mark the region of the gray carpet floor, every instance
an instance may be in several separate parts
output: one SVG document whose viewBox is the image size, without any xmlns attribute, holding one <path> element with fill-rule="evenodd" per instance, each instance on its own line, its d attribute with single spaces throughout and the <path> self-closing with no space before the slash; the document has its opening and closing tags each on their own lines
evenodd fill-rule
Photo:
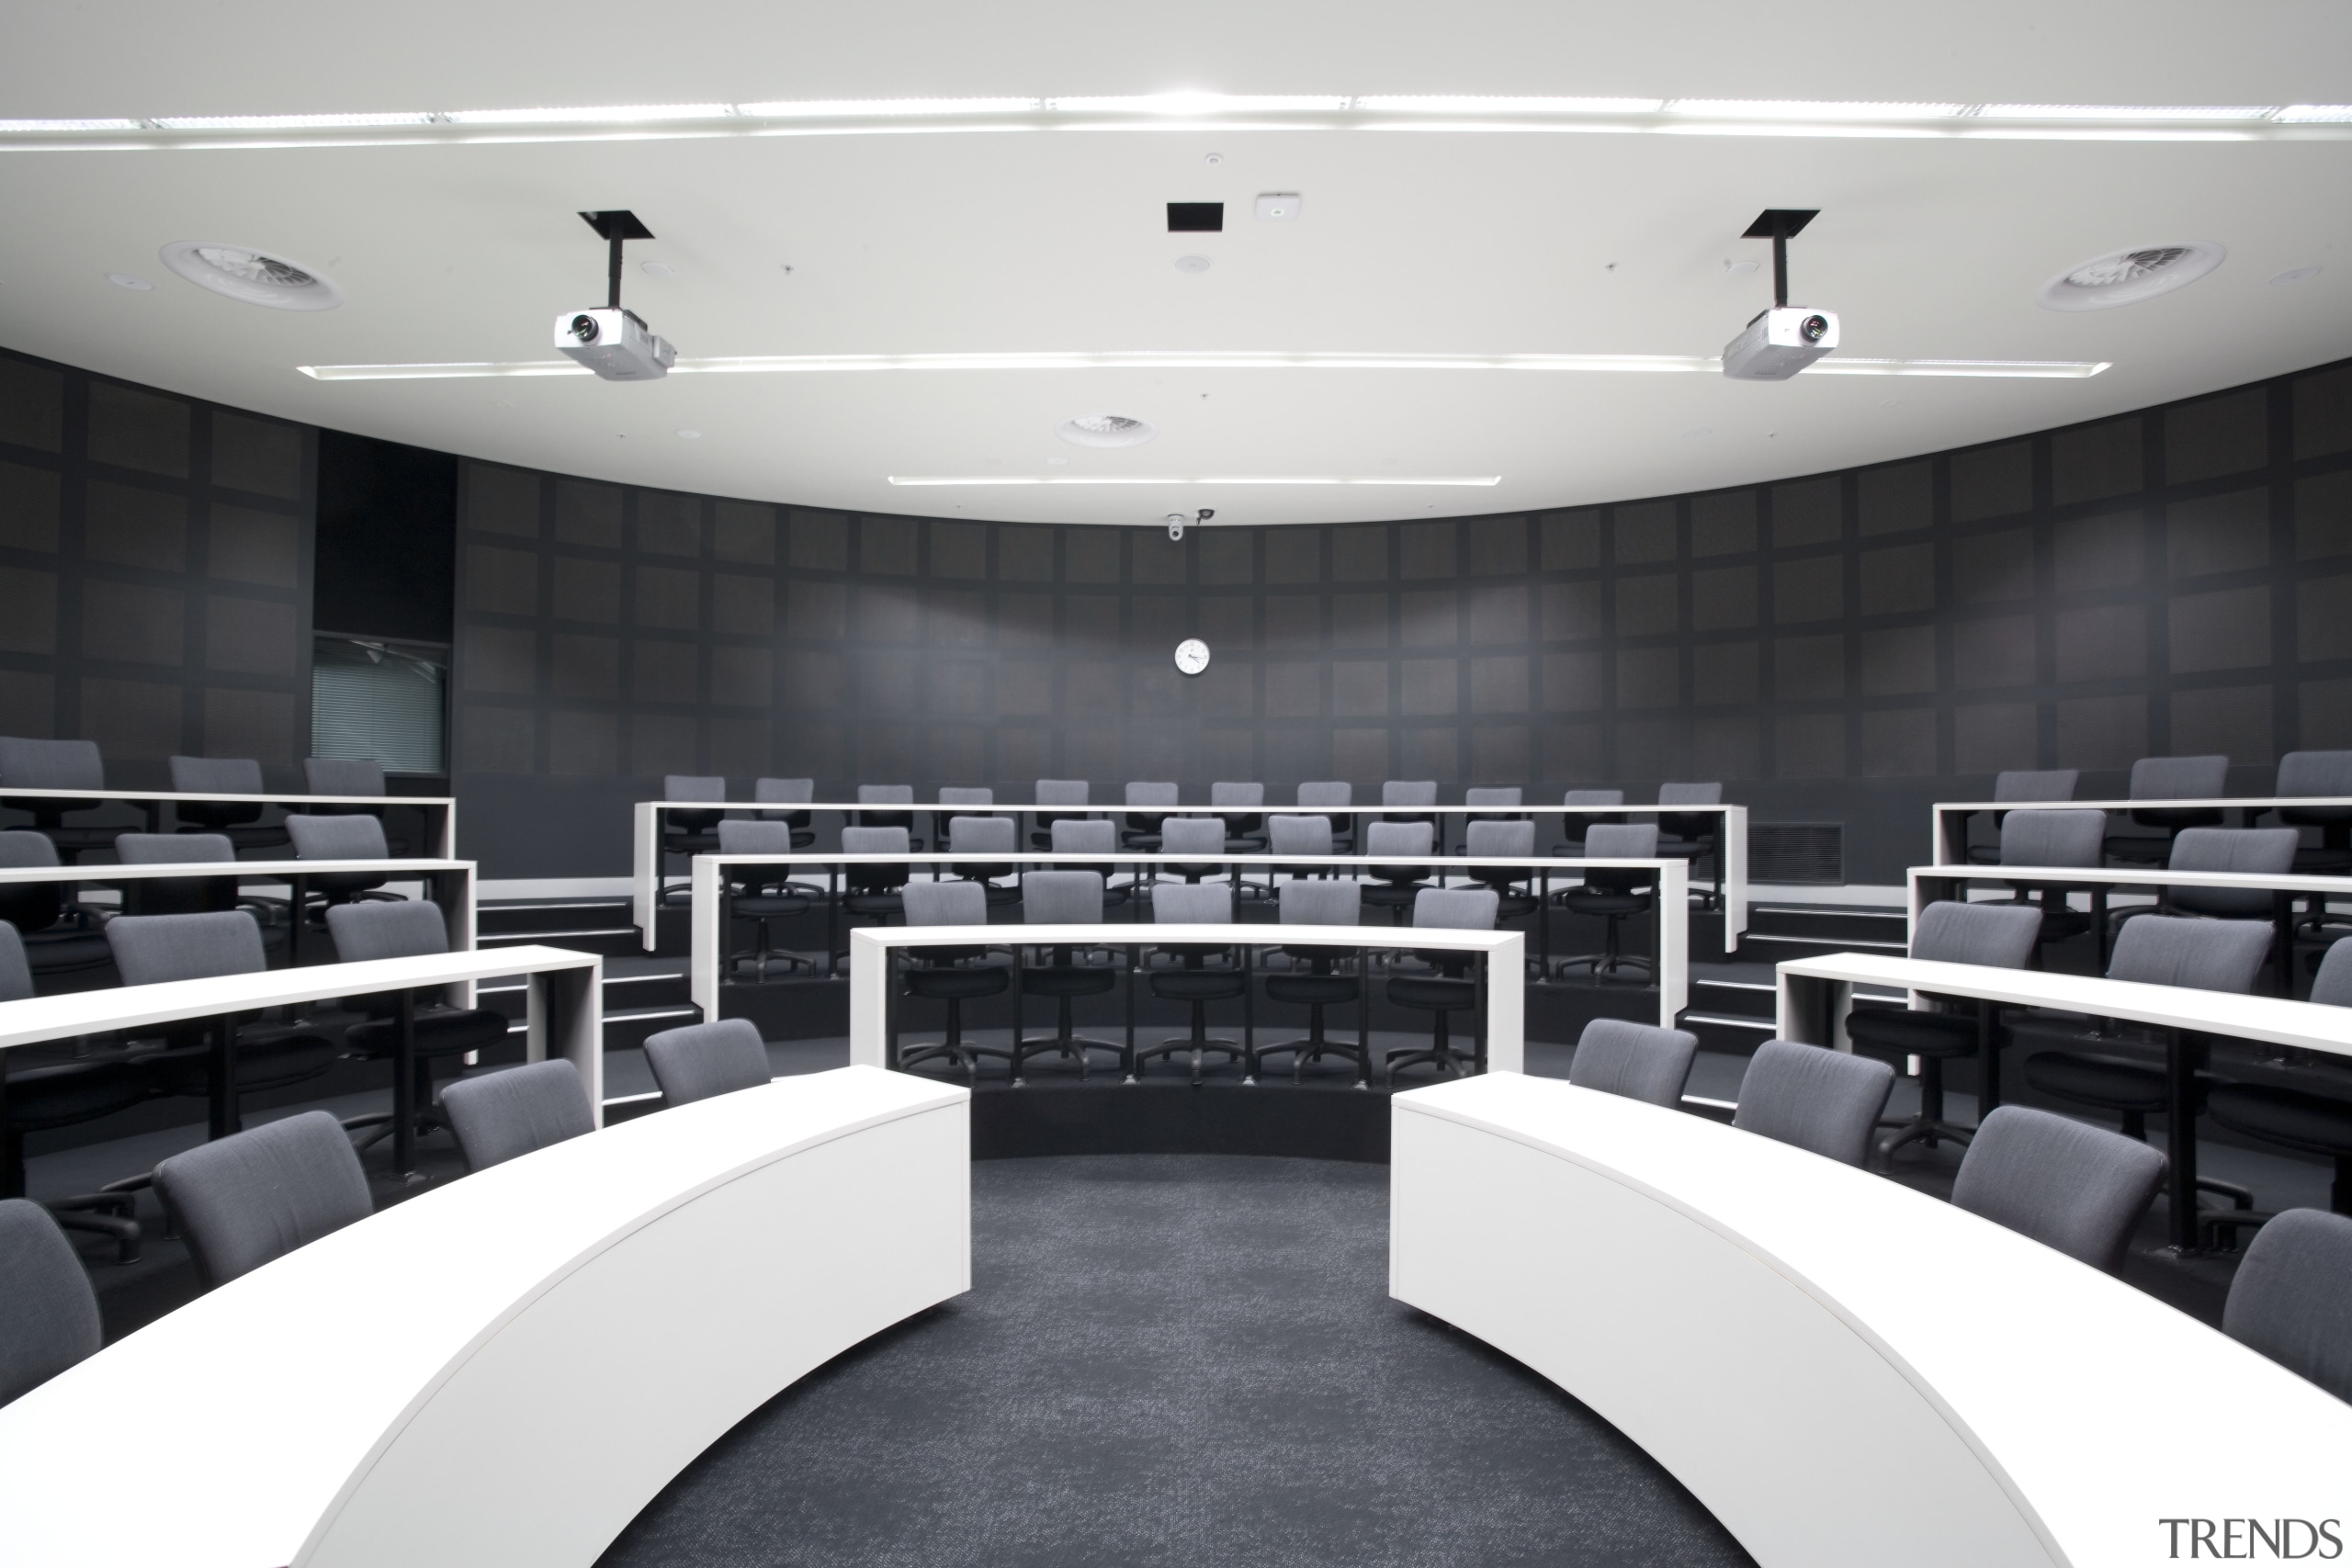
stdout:
<svg viewBox="0 0 2352 1568">
<path fill-rule="evenodd" d="M 1521 1366 L 1385 1295 L 1387 1168 L 1332 1162 L 1199 1155 L 981 1161 L 973 1168 L 975 1290 L 842 1356 L 754 1414 L 678 1478 L 603 1557 L 604 1568 L 769 1568 L 774 1565 L 1207 1568 L 1440 1568 L 1543 1563 L 1706 1568 L 1750 1559 L 1674 1480 L 1595 1414 Z"/>
</svg>

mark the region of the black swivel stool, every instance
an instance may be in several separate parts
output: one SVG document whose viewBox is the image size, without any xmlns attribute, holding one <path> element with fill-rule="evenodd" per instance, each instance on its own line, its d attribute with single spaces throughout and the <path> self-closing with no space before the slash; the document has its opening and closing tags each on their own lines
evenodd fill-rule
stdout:
<svg viewBox="0 0 2352 1568">
<path fill-rule="evenodd" d="M 1477 954 L 1463 951 L 1424 950 L 1416 954 L 1438 970 L 1434 976 L 1396 976 L 1387 980 L 1386 996 L 1391 1004 L 1434 1014 L 1432 1043 L 1429 1048 L 1390 1051 L 1385 1059 L 1388 1079 L 1393 1087 L 1399 1068 L 1427 1064 L 1442 1076 L 1483 1068 L 1483 1043 L 1474 1043 L 1473 1053 L 1466 1056 L 1453 1047 L 1449 1019 L 1453 1012 L 1476 1010 L 1478 987 L 1466 976 Z M 1424 889 L 1415 903 L 1413 925 L 1418 929 L 1493 930 L 1498 900 L 1490 889 Z"/>
<path fill-rule="evenodd" d="M 749 919 L 754 922 L 754 947 L 748 952 L 729 951 L 722 973 L 726 983 L 736 983 L 747 964 L 754 984 L 764 984 L 770 964 L 783 964 L 787 974 L 801 968 L 816 971 L 820 964 L 774 946 L 773 921 L 807 915 L 823 903 L 824 890 L 789 880 L 788 867 L 736 864 L 725 867 L 721 902 L 722 940 L 732 944 L 735 919 Z M 799 847 L 801 834 L 786 820 L 729 820 L 718 824 L 718 849 L 723 854 L 789 854 Z"/>
<path fill-rule="evenodd" d="M 1069 945 L 1056 945 L 1049 964 L 1023 964 L 1019 976 L 1023 998 L 1032 995 L 1052 998 L 1057 1005 L 1057 1032 L 1051 1036 L 1018 1038 L 1010 1060 L 1013 1083 L 1024 1083 L 1023 1066 L 1029 1056 L 1050 1051 L 1077 1058 L 1081 1079 L 1089 1076 L 1091 1051 L 1109 1051 L 1119 1056 L 1123 1071 L 1132 1072 L 1125 1046 L 1076 1034 L 1072 1008 L 1077 998 L 1104 995 L 1115 988 L 1118 970 L 1105 964 L 1081 962 L 1083 955 Z M 1103 922 L 1104 882 L 1101 874 L 1091 870 L 1056 870 L 1023 874 L 1021 890 L 1024 922 L 1035 925 L 1095 925 Z M 1110 833 L 1114 824 L 1105 821 L 1091 824 L 1058 823 L 1057 832 L 1074 827 L 1095 827 Z"/>
<path fill-rule="evenodd" d="M 1651 960 L 1623 953 L 1622 931 L 1626 919 L 1651 911 L 1657 897 L 1656 873 L 1646 868 L 1587 868 L 1581 886 L 1564 889 L 1554 897 L 1558 907 L 1570 913 L 1600 918 L 1606 922 L 1603 951 L 1560 959 L 1554 967 L 1561 973 L 1578 966 L 1589 966 L 1597 985 L 1630 975 L 1634 984 L 1649 984 L 1653 966 Z M 1661 854 L 1657 827 L 1650 824 L 1595 825 L 1588 829 L 1583 847 L 1585 857 L 1600 859 L 1657 859 Z"/>
<path fill-rule="evenodd" d="M 1135 1052 L 1128 1081 L 1138 1079 L 1150 1057 L 1190 1055 L 1193 1085 L 1202 1084 L 1204 1053 L 1216 1052 L 1249 1068 L 1251 1009 L 1246 950 L 1238 945 L 1176 944 L 1156 950 L 1182 961 L 1182 968 L 1149 970 L 1150 953 L 1145 954 L 1148 988 L 1156 998 L 1186 1003 L 1190 1010 L 1191 1032 Z M 1156 924 L 1232 924 L 1233 891 L 1224 883 L 1169 884 L 1156 887 L 1152 899 Z M 1244 1003 L 1243 1042 L 1206 1036 L 1205 1008 L 1209 1002 L 1234 999 Z"/>
<path fill-rule="evenodd" d="M 1302 943 L 1282 949 L 1292 960 L 1306 964 L 1307 973 L 1270 974 L 1264 985 L 1268 1000 L 1308 1008 L 1308 1033 L 1303 1037 L 1254 1048 L 1248 1076 L 1254 1081 L 1266 1056 L 1286 1053 L 1294 1055 L 1294 1083 L 1301 1082 L 1306 1063 L 1332 1054 L 1354 1061 L 1357 1070 L 1356 1089 L 1369 1089 L 1371 1057 L 1362 982 L 1358 976 L 1339 972 L 1352 955 L 1346 949 Z M 1279 886 L 1280 923 L 1353 928 L 1360 924 L 1360 885 L 1352 881 L 1291 879 Z M 1352 1043 L 1329 1039 L 1325 1031 L 1328 1008 L 1359 1003 L 1357 1037 Z"/>
<path fill-rule="evenodd" d="M 1008 971 L 1001 965 L 979 964 L 989 953 L 983 945 L 909 947 L 903 982 L 906 996 L 944 1002 L 947 1012 L 943 1043 L 894 1053 L 897 1066 L 905 1070 L 928 1060 L 944 1059 L 976 1082 L 980 1056 L 997 1056 L 1012 1062 L 1016 1049 L 982 1046 L 966 1041 L 963 1035 L 963 1003 L 1005 993 L 1012 984 Z M 986 926 L 988 903 L 978 885 L 968 881 L 909 881 L 900 894 L 907 926 Z"/>
</svg>

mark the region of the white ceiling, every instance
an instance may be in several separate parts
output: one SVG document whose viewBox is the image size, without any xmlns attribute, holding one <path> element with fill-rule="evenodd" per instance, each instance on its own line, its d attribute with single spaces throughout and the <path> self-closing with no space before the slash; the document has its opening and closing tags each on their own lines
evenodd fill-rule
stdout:
<svg viewBox="0 0 2352 1568">
<path fill-rule="evenodd" d="M 1815 471 L 2068 423 L 2352 355 L 2352 141 L 2064 141 L 1183 127 L 198 151 L 0 151 L 0 343 L 107 373 L 341 429 L 566 472 L 810 505 L 1030 520 L 1143 523 L 1207 503 L 1237 524 L 1461 514 L 1636 497 Z M 1889 10 L 1884 6 L 1193 5 L 1161 9 L 948 5 L 52 5 L 10 0 L 0 96 L 8 116 L 122 116 L 1078 93 L 1486 93 L 2162 104 L 2340 101 L 2352 6 L 2142 4 L 2120 37 L 2114 11 L 2016 4 Z M 1792 251 L 1796 299 L 1840 311 L 1850 355 L 2112 361 L 2092 380 L 1819 378 L 1752 385 L 1709 376 L 1340 369 L 1055 369 L 685 377 L 641 387 L 569 378 L 315 382 L 297 365 L 546 359 L 554 313 L 603 298 L 603 250 L 576 210 L 630 207 L 660 237 L 631 248 L 626 299 L 688 356 L 1129 350 L 1712 355 L 1769 297 L 1769 273 L 1729 276 L 1724 261 L 1767 254 L 1737 233 L 1766 205 L 1823 209 Z M 2111 311 L 2055 315 L 2033 304 L 2051 275 L 2119 245 L 2219 240 L 2230 260 L 2180 293 Z M 157 247 L 185 238 L 245 243 L 322 268 L 348 296 L 329 313 L 270 312 L 205 292 L 163 271 Z M 1501 475 L 1493 488 L 891 488 L 889 475 Z M 1102 411 L 1152 420 L 1162 434 L 1142 448 L 1088 452 L 1054 438 L 1060 420 Z M 1225 234 L 1166 234 L 1161 202 L 1222 199 Z M 1258 191 L 1303 192 L 1298 223 L 1249 219 Z M 147 294 L 109 287 L 108 271 L 153 279 Z"/>
</svg>

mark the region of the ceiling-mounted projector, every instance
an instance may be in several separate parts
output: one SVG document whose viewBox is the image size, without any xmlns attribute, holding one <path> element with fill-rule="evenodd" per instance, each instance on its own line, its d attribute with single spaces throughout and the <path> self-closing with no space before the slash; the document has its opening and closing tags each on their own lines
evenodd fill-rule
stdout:
<svg viewBox="0 0 2352 1568">
<path fill-rule="evenodd" d="M 1806 307 L 1791 307 L 1788 300 L 1786 243 L 1817 214 L 1817 209 L 1766 209 L 1744 234 L 1747 238 L 1769 238 L 1773 241 L 1775 306 L 1753 318 L 1742 333 L 1724 347 L 1722 357 L 1724 372 L 1729 379 L 1786 380 L 1838 346 L 1838 322 L 1835 312 Z"/>
<path fill-rule="evenodd" d="M 554 324 L 554 345 L 605 380 L 642 381 L 663 378 L 675 361 L 675 347 L 651 331 L 643 320 L 619 304 L 624 241 L 651 238 L 655 237 L 631 211 L 616 210 L 579 214 L 609 243 L 608 304 L 560 312 Z"/>
</svg>

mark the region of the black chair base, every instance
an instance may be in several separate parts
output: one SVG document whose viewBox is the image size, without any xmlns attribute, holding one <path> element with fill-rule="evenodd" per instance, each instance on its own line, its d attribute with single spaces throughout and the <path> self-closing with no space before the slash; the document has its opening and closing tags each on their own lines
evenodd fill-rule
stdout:
<svg viewBox="0 0 2352 1568">
<path fill-rule="evenodd" d="M 1634 980 L 1615 982 L 1646 986 L 1653 983 L 1653 964 L 1651 960 L 1644 957 L 1605 952 L 1600 953 L 1577 955 L 1553 960 L 1555 977 L 1566 978 L 1569 971 L 1580 967 L 1590 967 L 1595 984 L 1609 984 L 1623 972 L 1633 972 L 1636 976 Z"/>
<path fill-rule="evenodd" d="M 1204 1083 L 1204 1053 L 1217 1052 L 1231 1061 L 1243 1064 L 1246 1071 L 1250 1053 L 1244 1046 L 1229 1039 L 1196 1035 L 1167 1039 L 1159 1045 L 1137 1049 L 1128 1067 L 1127 1083 L 1139 1082 L 1149 1058 L 1190 1055 L 1191 1084 L 1197 1088 Z"/>
</svg>

